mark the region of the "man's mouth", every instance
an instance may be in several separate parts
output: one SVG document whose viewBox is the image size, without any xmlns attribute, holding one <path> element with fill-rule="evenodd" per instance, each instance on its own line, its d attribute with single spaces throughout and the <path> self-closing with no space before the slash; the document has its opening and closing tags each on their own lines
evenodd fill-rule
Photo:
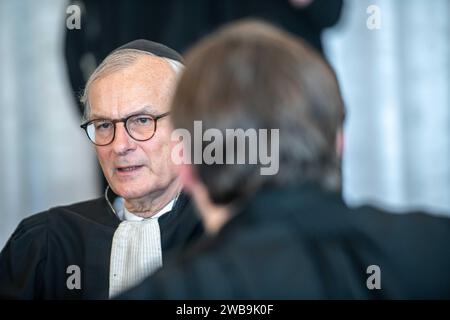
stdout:
<svg viewBox="0 0 450 320">
<path fill-rule="evenodd" d="M 137 170 L 143 167 L 140 165 L 136 166 L 132 166 L 122 167 L 117 167 L 117 171 L 123 173 L 132 172 Z"/>
</svg>

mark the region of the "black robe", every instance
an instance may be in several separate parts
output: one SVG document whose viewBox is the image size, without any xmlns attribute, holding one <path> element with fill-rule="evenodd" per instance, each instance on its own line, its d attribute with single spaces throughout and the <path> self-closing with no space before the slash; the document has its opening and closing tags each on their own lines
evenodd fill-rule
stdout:
<svg viewBox="0 0 450 320">
<path fill-rule="evenodd" d="M 436 217 L 420 213 L 402 214 L 384 213 L 372 208 L 365 207 L 354 210 L 347 208 L 338 194 L 327 193 L 314 186 L 303 186 L 280 189 L 266 190 L 253 198 L 244 209 L 227 223 L 214 238 L 208 241 L 201 241 L 139 285 L 118 297 L 126 299 L 305 299 L 380 298 L 450 298 L 450 219 Z M 370 267 L 379 266 L 379 273 Z M 377 273 L 381 282 L 376 282 Z"/>
<path fill-rule="evenodd" d="M 108 299 L 111 245 L 114 233 L 121 222 L 112 209 L 111 203 L 104 197 L 67 206 L 53 208 L 25 219 L 19 225 L 0 254 L 0 297 L 18 299 Z M 172 210 L 161 216 L 158 220 L 160 228 L 163 266 L 169 254 L 175 254 L 203 233 L 202 225 L 187 195 L 181 194 L 177 200 Z M 67 268 L 72 265 L 79 266 L 81 275 L 81 289 L 68 289 L 67 280 L 75 272 Z M 109 192 L 110 199 L 116 195 Z"/>
</svg>

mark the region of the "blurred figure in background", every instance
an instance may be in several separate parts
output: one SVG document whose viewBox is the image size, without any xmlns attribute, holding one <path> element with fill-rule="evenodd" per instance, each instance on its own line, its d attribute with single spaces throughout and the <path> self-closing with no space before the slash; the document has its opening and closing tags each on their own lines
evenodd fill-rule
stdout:
<svg viewBox="0 0 450 320">
<path fill-rule="evenodd" d="M 212 0 L 188 1 L 178 0 L 173 7 L 172 17 L 167 28 L 166 42 L 182 52 L 203 36 L 214 30 L 225 23 L 229 23 L 238 19 L 249 17 L 259 18 L 283 28 L 303 38 L 319 51 L 323 52 L 321 36 L 324 30 L 336 24 L 340 17 L 343 4 L 343 0 L 248 0 L 244 1 L 232 0 L 210 1 Z"/>
<path fill-rule="evenodd" d="M 181 185 L 176 168 L 170 160 L 171 145 L 170 136 L 172 128 L 168 120 L 170 103 L 178 76 L 182 69 L 182 57 L 175 51 L 160 44 L 144 40 L 137 40 L 115 50 L 102 62 L 89 79 L 82 99 L 85 106 L 85 123 L 81 126 L 95 147 L 98 158 L 109 185 L 101 198 L 68 206 L 54 208 L 23 220 L 9 240 L 0 255 L 0 297 L 27 299 L 107 299 L 136 284 L 146 276 L 161 267 L 169 252 L 174 253 L 202 234 L 202 226 L 186 195 L 181 192 Z"/>
<path fill-rule="evenodd" d="M 330 66 L 309 46 L 302 41 L 276 28 L 260 22 L 244 21 L 227 27 L 203 40 L 188 53 L 185 69 L 173 100 L 174 126 L 188 132 L 193 139 L 200 139 L 194 120 L 201 120 L 203 131 L 215 130 L 215 137 L 225 137 L 228 129 L 242 129 L 246 131 L 279 129 L 279 141 L 272 132 L 265 148 L 279 157 L 279 172 L 274 175 L 261 175 L 262 161 L 253 164 L 228 164 L 229 156 L 235 157 L 236 150 L 247 155 L 251 154 L 250 142 L 240 149 L 229 150 L 229 140 L 215 152 L 225 154 L 226 164 L 189 161 L 182 168 L 182 180 L 194 198 L 211 239 L 202 242 L 133 289 L 119 298 L 136 299 L 244 299 L 317 298 L 450 298 L 450 250 L 447 244 L 450 239 L 450 220 L 421 214 L 394 215 L 367 208 L 352 210 L 345 206 L 340 193 L 340 158 L 342 154 L 342 131 L 344 108 L 336 78 Z M 204 155 L 211 146 L 205 141 L 191 140 L 185 140 L 185 152 L 194 157 Z M 192 155 L 189 151 L 199 143 L 203 148 Z M 265 145 L 261 139 L 257 145 Z"/>
</svg>

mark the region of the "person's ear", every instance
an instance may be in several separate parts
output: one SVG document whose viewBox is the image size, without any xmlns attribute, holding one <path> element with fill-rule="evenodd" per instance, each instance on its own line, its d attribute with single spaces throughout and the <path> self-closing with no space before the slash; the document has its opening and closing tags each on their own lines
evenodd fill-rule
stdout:
<svg viewBox="0 0 450 320">
<path fill-rule="evenodd" d="M 199 183 L 198 177 L 192 164 L 186 164 L 184 163 L 180 165 L 180 169 L 179 173 L 181 182 L 186 191 L 190 193 L 195 190 L 196 187 Z"/>
<path fill-rule="evenodd" d="M 342 158 L 344 150 L 344 138 L 343 127 L 339 128 L 336 134 L 335 146 L 336 150 L 336 154 L 337 154 L 339 158 Z"/>
<path fill-rule="evenodd" d="M 203 223 L 206 233 L 211 234 L 216 234 L 230 218 L 231 214 L 229 210 L 226 206 L 214 204 L 211 200 L 208 190 L 198 176 L 195 166 L 190 164 L 182 164 L 180 170 L 180 179 L 183 184 L 183 188 L 188 192 L 193 199 Z"/>
</svg>

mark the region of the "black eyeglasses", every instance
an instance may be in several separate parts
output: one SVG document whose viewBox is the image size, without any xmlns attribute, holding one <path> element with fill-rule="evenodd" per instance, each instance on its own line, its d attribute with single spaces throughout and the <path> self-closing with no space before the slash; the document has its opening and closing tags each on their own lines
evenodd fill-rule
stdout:
<svg viewBox="0 0 450 320">
<path fill-rule="evenodd" d="M 128 135 L 135 140 L 140 141 L 146 141 L 152 138 L 156 132 L 157 124 L 157 120 L 158 120 L 166 116 L 171 112 L 167 112 L 157 116 L 153 116 L 148 114 L 143 114 L 131 115 L 125 118 L 112 120 L 104 119 L 93 119 L 79 126 L 84 129 L 90 140 L 97 146 L 104 146 L 110 144 L 114 140 L 116 128 L 116 123 L 123 122 Z"/>
</svg>

